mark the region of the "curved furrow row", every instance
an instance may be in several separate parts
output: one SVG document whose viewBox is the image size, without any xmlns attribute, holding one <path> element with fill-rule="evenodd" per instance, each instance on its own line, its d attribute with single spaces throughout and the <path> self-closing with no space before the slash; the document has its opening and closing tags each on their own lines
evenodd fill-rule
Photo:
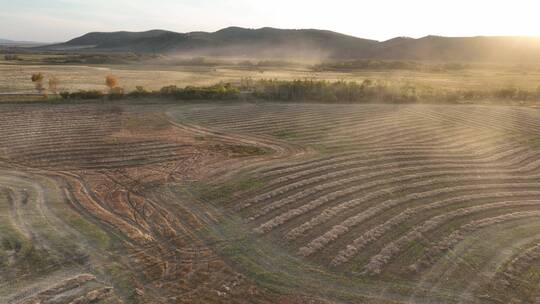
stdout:
<svg viewBox="0 0 540 304">
<path fill-rule="evenodd" d="M 474 121 L 478 123 L 483 123 L 490 128 L 500 126 L 500 122 L 503 121 L 507 124 L 514 125 L 518 127 L 523 127 L 519 131 L 533 130 L 538 131 L 539 126 L 537 122 L 540 117 L 535 117 L 530 114 L 537 114 L 536 110 L 532 112 L 529 108 L 527 112 L 524 112 L 522 108 L 508 107 L 499 107 L 495 108 L 487 107 L 476 107 L 467 109 L 452 107 L 446 107 L 449 109 L 444 112 L 444 116 L 441 112 L 436 113 L 436 115 L 450 117 L 461 117 L 465 118 L 469 121 Z"/>
<path fill-rule="evenodd" d="M 363 134 L 369 134 L 373 130 L 387 130 L 392 128 L 397 129 L 402 128 L 408 125 L 431 125 L 433 128 L 433 122 L 428 120 L 423 120 L 419 121 L 417 117 L 402 117 L 390 116 L 358 121 L 348 119 L 345 123 L 340 124 L 332 120 L 327 121 L 323 124 L 314 124 L 310 121 L 305 121 L 301 123 L 301 127 L 291 127 L 292 130 L 299 135 L 297 140 L 305 141 L 311 139 L 320 140 L 322 134 L 327 134 L 334 137 L 345 138 L 348 136 L 355 136 Z M 260 132 L 271 134 L 276 131 L 285 130 L 289 129 L 280 122 L 280 124 L 273 124 L 271 128 L 263 128 Z M 257 133 L 252 130 L 229 128 L 232 130 L 246 132 Z M 441 124 L 438 126 L 445 126 Z"/>
<path fill-rule="evenodd" d="M 24 160 L 32 160 L 37 161 L 41 160 L 53 162 L 57 162 L 66 159 L 76 159 L 88 157 L 89 153 L 93 157 L 101 158 L 102 157 L 112 156 L 111 154 L 121 153 L 125 156 L 129 156 L 153 154 L 172 154 L 174 152 L 190 146 L 179 144 L 169 144 L 161 143 L 155 145 L 144 147 L 140 147 L 136 145 L 131 147 L 122 146 L 102 147 L 96 148 L 92 147 L 85 149 L 60 148 L 57 150 L 47 150 L 40 153 L 38 152 L 31 152 L 25 155 L 20 155 L 17 159 Z"/>
<path fill-rule="evenodd" d="M 307 256 L 312 254 L 318 251 L 328 244 L 348 233 L 351 229 L 369 219 L 398 206 L 402 206 L 412 201 L 433 197 L 444 194 L 452 194 L 461 191 L 480 191 L 515 188 L 525 190 L 530 189 L 534 189 L 537 183 L 513 183 L 510 180 L 509 183 L 478 184 L 444 187 L 429 191 L 406 194 L 396 199 L 387 200 L 349 217 L 340 223 L 332 227 L 320 236 L 317 237 L 299 250 L 302 255 Z M 263 224 L 257 228 L 257 232 L 267 232 L 274 228 L 315 208 L 322 204 L 321 200 L 316 200 L 304 206 L 290 211 L 279 216 L 274 219 Z M 397 193 L 401 190 L 399 186 L 394 188 L 370 193 L 364 197 L 345 202 L 342 204 L 355 205 L 362 204 L 370 200 L 384 196 L 390 193 Z M 423 187 L 433 185 L 433 180 L 412 183 L 411 185 Z M 476 182 L 482 179 L 473 178 L 463 180 L 459 182 Z M 455 181 L 457 178 L 447 178 L 447 182 Z"/>
<path fill-rule="evenodd" d="M 421 114 L 425 117 L 431 117 L 432 119 L 440 122 L 459 123 L 473 127 L 478 128 L 482 128 L 492 130 L 496 130 L 506 132 L 524 132 L 523 128 L 520 129 L 516 124 L 497 124 L 493 122 L 487 122 L 484 117 L 490 117 L 490 113 L 477 114 L 485 119 L 481 120 L 473 119 L 472 120 L 470 115 L 469 117 L 462 115 L 452 115 L 452 116 L 447 113 L 440 111 L 436 111 L 427 107 L 422 109 Z M 505 119 L 501 120 L 505 122 Z"/>
<path fill-rule="evenodd" d="M 365 267 L 366 272 L 371 273 L 380 273 L 383 267 L 391 260 L 397 256 L 411 243 L 418 239 L 423 238 L 425 234 L 436 229 L 446 223 L 456 218 L 493 209 L 501 209 L 507 207 L 539 206 L 540 201 L 536 200 L 525 200 L 521 201 L 507 201 L 495 203 L 485 204 L 464 208 L 442 214 L 434 217 L 415 227 L 410 231 L 398 239 L 387 244 L 385 246 L 380 252 L 373 256 Z"/>
<path fill-rule="evenodd" d="M 338 155 L 335 159 L 327 158 L 317 159 L 299 164 L 290 169 L 280 169 L 270 172 L 272 174 L 258 174 L 259 177 L 268 180 L 270 184 L 278 183 L 284 181 L 294 180 L 298 177 L 311 175 L 319 169 L 323 172 L 328 169 L 337 169 L 345 164 L 351 164 L 365 162 L 369 162 L 376 159 L 388 158 L 388 161 L 397 161 L 418 158 L 416 159 L 440 158 L 445 157 L 449 158 L 463 159 L 473 161 L 477 159 L 481 160 L 493 154 L 501 153 L 506 149 L 511 149 L 515 151 L 519 149 L 525 150 L 525 148 L 512 145 L 498 145 L 495 147 L 479 147 L 473 152 L 464 148 L 464 145 L 452 145 L 444 146 L 444 149 L 434 148 L 429 145 L 422 146 L 402 145 L 388 145 L 384 147 L 368 149 L 364 149 L 362 154 L 356 152 L 343 154 L 343 156 Z M 479 144 L 477 139 L 476 143 Z"/>
<path fill-rule="evenodd" d="M 426 139 L 426 144 L 391 143 L 387 144 L 383 147 L 357 147 L 346 152 L 339 153 L 335 153 L 330 156 L 315 159 L 302 162 L 291 163 L 286 165 L 279 165 L 263 170 L 258 171 L 258 176 L 271 178 L 289 173 L 294 173 L 322 165 L 329 165 L 346 160 L 362 158 L 366 156 L 388 153 L 396 154 L 398 153 L 402 154 L 409 153 L 407 154 L 418 153 L 423 154 L 444 151 L 458 153 L 470 153 L 471 157 L 481 151 L 494 148 L 492 141 L 501 138 L 493 135 L 488 136 L 484 134 L 481 136 L 468 138 L 459 142 L 452 138 L 442 139 L 439 143 L 444 146 L 440 147 L 433 144 L 430 140 L 431 138 Z"/>
<path fill-rule="evenodd" d="M 369 179 L 381 175 L 392 175 L 398 173 L 402 173 L 436 169 L 440 170 L 445 169 L 468 169 L 473 168 L 476 170 L 486 169 L 488 173 L 507 173 L 520 172 L 520 168 L 512 169 L 508 169 L 514 166 L 521 164 L 525 161 L 533 158 L 537 154 L 532 152 L 524 153 L 499 164 L 495 170 L 491 162 L 495 160 L 500 160 L 516 154 L 516 151 L 511 150 L 492 155 L 476 161 L 465 162 L 459 162 L 459 156 L 445 158 L 446 154 L 439 158 L 433 157 L 428 160 L 423 160 L 418 157 L 408 160 L 412 157 L 400 157 L 383 157 L 363 162 L 354 161 L 341 163 L 339 166 L 321 167 L 303 171 L 302 174 L 295 174 L 273 180 L 268 183 L 266 189 L 271 188 L 271 190 L 260 195 L 254 197 L 243 204 L 242 207 L 245 208 L 253 204 L 271 199 L 279 195 L 284 195 L 296 189 L 302 188 L 309 185 L 318 184 L 327 180 L 341 178 L 347 178 L 351 175 L 355 174 L 358 179 Z M 372 172 L 372 171 L 382 170 L 378 172 Z M 284 185 L 279 187 L 274 187 L 278 185 Z M 360 177 L 361 173 L 366 173 Z"/>
<path fill-rule="evenodd" d="M 273 124 L 258 126 L 258 121 L 254 121 L 252 126 L 251 124 L 240 127 L 231 124 L 227 129 L 244 132 L 255 133 L 261 132 L 268 133 L 278 130 L 289 129 L 304 135 L 315 134 L 320 130 L 327 131 L 331 130 L 335 132 L 347 132 L 351 129 L 355 128 L 357 132 L 364 132 L 364 129 L 389 124 L 389 126 L 395 126 L 402 125 L 409 121 L 415 120 L 415 117 L 407 116 L 402 116 L 398 117 L 393 113 L 380 115 L 380 113 L 370 117 L 365 118 L 365 113 L 350 115 L 337 119 L 328 119 L 328 116 L 323 116 L 318 119 L 304 119 L 301 117 L 296 117 L 290 118 L 279 125 Z M 280 120 L 276 116 L 274 121 Z M 429 121 L 422 121 L 423 124 Z"/>
<path fill-rule="evenodd" d="M 500 272 L 496 274 L 494 281 L 499 281 L 506 285 L 510 285 L 510 282 L 515 282 L 513 281 L 521 282 L 523 274 L 530 268 L 532 264 L 540 260 L 540 242 L 537 242 L 516 256 L 506 263 L 505 267 Z"/>
<path fill-rule="evenodd" d="M 79 141 L 70 143 L 68 148 L 59 147 L 57 142 L 52 141 L 35 143 L 32 147 L 20 148 L 15 148 L 10 144 L 10 150 L 16 150 L 19 155 L 30 155 L 41 152 L 42 153 L 53 153 L 65 151 L 70 151 L 74 153 L 83 152 L 93 153 L 98 152 L 103 149 L 110 149 L 125 150 L 141 148 L 150 148 L 176 146 L 185 146 L 180 144 L 157 141 L 136 141 L 120 143 L 109 143 L 102 140 L 91 141 L 86 138 L 84 142 Z"/>
<path fill-rule="evenodd" d="M 363 131 L 364 125 L 371 128 L 375 122 L 380 119 L 367 119 L 359 121 L 354 121 L 354 117 L 348 117 L 342 118 L 346 125 L 341 125 L 334 119 L 329 119 L 326 115 L 321 119 L 324 124 L 314 124 L 315 122 L 306 120 L 304 121 L 300 119 L 299 126 L 291 126 L 295 132 L 301 133 L 305 130 L 317 133 L 319 132 L 314 130 L 320 130 L 329 127 L 334 130 L 338 131 L 342 130 L 346 130 L 347 125 L 358 131 Z M 404 123 L 400 121 L 407 118 L 412 120 L 416 117 L 395 117 L 389 116 L 381 119 L 385 119 L 378 125 L 388 127 L 393 124 L 398 125 Z M 274 131 L 285 129 L 287 128 L 287 124 L 282 117 L 276 117 L 275 120 L 279 120 L 280 124 L 277 126 L 274 122 L 270 125 L 271 127 L 276 126 Z M 236 128 L 235 124 L 238 124 L 238 119 L 243 122 L 243 118 L 234 119 L 234 123 L 231 127 L 223 129 L 238 131 L 244 131 L 254 133 L 253 129 Z M 260 127 L 262 132 L 268 134 L 272 133 L 267 124 Z M 293 121 L 299 121 L 299 117 L 293 117 Z M 218 126 L 219 128 L 223 128 L 223 126 Z M 361 115 L 365 115 L 363 112 Z M 395 113 L 391 114 L 395 116 Z M 258 123 L 258 120 L 254 121 Z"/>
<path fill-rule="evenodd" d="M 217 127 L 221 129 L 227 129 L 242 132 L 257 133 L 261 132 L 266 133 L 278 130 L 287 129 L 294 129 L 295 131 L 300 133 L 314 131 L 313 125 L 322 130 L 334 129 L 338 125 L 343 127 L 352 126 L 356 124 L 368 124 L 368 122 L 374 123 L 383 120 L 388 120 L 392 117 L 389 115 L 380 115 L 376 118 L 371 118 L 369 121 L 365 120 L 355 121 L 355 119 L 363 119 L 365 115 L 364 113 L 338 118 L 334 118 L 329 120 L 327 115 L 321 115 L 317 117 L 302 116 L 292 116 L 288 115 L 286 119 L 277 115 L 266 121 L 255 120 L 239 124 L 238 117 L 236 120 L 232 119 L 230 124 L 218 124 Z M 276 120 L 284 121 L 278 125 L 274 124 Z"/>
<path fill-rule="evenodd" d="M 520 107 L 501 107 L 469 105 L 335 105 L 265 104 L 261 106 L 243 105 L 228 107 L 200 107 L 182 114 L 185 119 L 222 130 L 238 132 L 242 136 L 259 134 L 310 147 L 321 154 L 301 160 L 292 160 L 261 166 L 247 173 L 262 185 L 238 193 L 226 203 L 226 208 L 240 214 L 254 233 L 265 240 L 274 240 L 289 253 L 326 266 L 337 267 L 353 277 L 359 275 L 356 269 L 363 269 L 364 274 L 383 274 L 372 279 L 402 279 L 406 281 L 424 278 L 423 273 L 413 274 L 413 268 L 420 272 L 437 262 L 436 272 L 449 268 L 448 278 L 457 278 L 470 259 L 479 258 L 473 254 L 483 254 L 492 260 L 482 262 L 481 268 L 492 262 L 502 266 L 501 259 L 510 255 L 509 251 L 502 255 L 487 251 L 488 241 L 471 249 L 471 255 L 447 262 L 441 260 L 443 254 L 477 230 L 489 227 L 490 237 L 495 237 L 499 224 L 517 220 L 515 225 L 540 217 L 540 156 L 536 136 L 540 128 L 540 111 Z M 464 293 L 445 288 L 439 281 L 431 287 L 427 282 L 421 286 L 427 293 L 463 294 L 454 298 L 466 302 L 476 297 L 477 286 Z M 506 241 L 496 248 L 526 242 L 525 237 L 509 235 L 517 229 L 504 236 Z M 468 243 L 464 242 L 459 254 L 468 253 Z M 527 231 L 528 238 L 534 235 L 534 231 Z M 451 261 L 460 265 L 452 269 Z M 509 280 L 517 276 L 505 276 Z"/>
<path fill-rule="evenodd" d="M 254 220 L 275 210 L 294 203 L 301 199 L 320 193 L 324 191 L 328 193 L 319 197 L 315 200 L 302 205 L 299 209 L 288 210 L 289 215 L 280 214 L 279 219 L 289 218 L 293 214 L 299 215 L 330 202 L 336 198 L 354 194 L 366 189 L 372 189 L 370 195 L 377 194 L 376 197 L 397 191 L 406 191 L 420 186 L 427 186 L 438 183 L 458 181 L 473 181 L 492 180 L 498 178 L 520 180 L 535 180 L 539 176 L 506 176 L 506 174 L 519 173 L 527 173 L 537 169 L 540 165 L 540 160 L 536 160 L 524 166 L 506 171 L 498 169 L 490 170 L 481 170 L 475 169 L 469 170 L 470 166 L 455 165 L 456 170 L 443 170 L 454 166 L 450 165 L 431 165 L 411 167 L 411 171 L 417 171 L 422 172 L 397 176 L 395 175 L 402 172 L 408 173 L 405 168 L 388 169 L 361 175 L 353 176 L 321 184 L 282 198 L 266 205 L 253 213 L 250 219 Z M 376 189 L 375 187 L 394 183 L 401 184 L 401 186 Z M 335 207 L 339 210 L 346 210 L 352 206 L 344 202 L 346 205 Z M 261 225 L 261 229 L 265 231 L 270 227 L 275 227 L 272 223 L 267 225 Z M 358 184 L 361 180 L 364 184 Z M 300 209 L 304 211 L 299 214 Z M 489 174 L 498 174 L 493 176 Z M 343 190 L 344 186 L 348 188 Z M 355 200 L 359 202 L 364 200 Z M 405 182 L 413 182 L 408 184 Z"/>
<path fill-rule="evenodd" d="M 411 269 L 420 270 L 428 267 L 433 264 L 436 258 L 453 247 L 461 241 L 466 238 L 467 234 L 480 229 L 493 225 L 509 221 L 518 220 L 528 218 L 535 218 L 540 216 L 540 211 L 525 211 L 521 212 L 514 212 L 493 217 L 475 220 L 460 227 L 449 235 L 445 237 L 441 240 L 432 244 L 432 246 L 427 249 L 425 254 L 421 257 L 413 264 L 408 267 Z M 367 267 L 366 270 L 370 272 Z"/>
<path fill-rule="evenodd" d="M 386 156 L 390 156 L 394 155 L 398 157 L 413 157 L 417 154 L 421 156 L 448 154 L 460 154 L 465 158 L 474 158 L 476 154 L 463 149 L 463 145 L 446 146 L 445 152 L 441 152 L 441 149 L 433 147 L 431 144 L 415 145 L 400 144 L 388 145 L 384 147 L 375 147 L 368 149 L 351 149 L 346 152 L 331 154 L 333 156 L 315 158 L 307 161 L 297 162 L 293 162 L 289 165 L 280 165 L 271 170 L 267 171 L 261 169 L 256 172 L 258 177 L 270 180 L 281 178 L 285 178 L 289 175 L 297 174 L 301 175 L 303 171 L 311 170 L 320 166 L 327 168 L 334 166 L 339 166 L 342 162 L 367 159 L 380 157 L 381 155 Z"/>
<path fill-rule="evenodd" d="M 365 135 L 361 134 L 347 134 L 343 135 L 330 133 L 326 134 L 324 138 L 318 136 L 311 139 L 301 138 L 297 140 L 304 144 L 313 144 L 331 146 L 359 145 L 360 144 L 370 146 L 380 144 L 386 144 L 398 142 L 411 143 L 420 140 L 419 142 L 425 142 L 428 136 L 432 139 L 434 144 L 438 141 L 443 141 L 448 140 L 448 136 L 443 134 L 448 132 L 448 128 L 441 126 L 433 126 L 429 124 L 424 125 L 420 124 L 415 124 L 417 125 L 407 127 L 399 125 L 395 127 L 389 126 L 379 127 Z M 440 132 L 440 136 L 437 136 L 437 132 Z"/>
<path fill-rule="evenodd" d="M 295 109 L 284 104 L 277 104 L 269 107 L 260 106 L 228 107 L 211 108 L 207 111 L 196 113 L 191 112 L 188 110 L 182 113 L 183 116 L 205 124 L 213 124 L 217 126 L 233 125 L 243 125 L 255 123 L 259 123 L 263 125 L 271 124 L 276 119 L 280 119 L 286 121 L 300 121 L 304 118 L 311 119 L 318 121 L 324 121 L 329 118 L 334 119 L 343 119 L 352 114 L 361 115 L 361 117 L 368 115 L 381 115 L 387 112 L 396 112 L 387 107 L 362 107 L 363 111 L 359 114 L 358 111 L 352 111 L 348 108 L 343 108 L 340 112 L 339 109 L 327 107 L 313 107 L 310 105 L 305 105 Z"/>
<path fill-rule="evenodd" d="M 445 207 L 445 213 L 448 207 L 462 203 L 473 204 L 479 200 L 493 200 L 510 198 L 515 199 L 522 197 L 525 199 L 529 197 L 540 197 L 540 191 L 535 191 L 523 190 L 521 191 L 506 191 L 461 195 L 441 200 L 433 203 L 405 209 L 397 215 L 370 229 L 364 232 L 361 236 L 356 238 L 335 256 L 332 260 L 331 265 L 336 266 L 340 265 L 349 261 L 360 252 L 368 245 L 376 241 L 395 228 L 407 221 L 421 215 L 424 212 Z M 520 201 L 515 201 L 519 204 Z"/>
<path fill-rule="evenodd" d="M 273 184 L 288 181 L 293 181 L 300 177 L 308 176 L 319 172 L 324 173 L 324 171 L 331 169 L 337 170 L 342 167 L 355 166 L 358 164 L 376 163 L 378 160 L 392 162 L 404 162 L 425 159 L 423 160 L 430 161 L 446 160 L 457 162 L 461 160 L 466 163 L 477 163 L 481 165 L 488 163 L 490 158 L 503 159 L 511 156 L 521 151 L 528 150 L 524 147 L 517 147 L 514 145 L 508 145 L 484 148 L 478 148 L 474 153 L 469 151 L 461 146 L 445 146 L 445 150 L 437 149 L 432 149 L 417 147 L 397 145 L 376 149 L 366 149 L 365 153 L 359 154 L 355 152 L 352 156 L 338 157 L 333 161 L 310 162 L 303 166 L 303 170 L 296 170 L 287 174 L 276 174 L 269 179 L 269 184 Z"/>
</svg>

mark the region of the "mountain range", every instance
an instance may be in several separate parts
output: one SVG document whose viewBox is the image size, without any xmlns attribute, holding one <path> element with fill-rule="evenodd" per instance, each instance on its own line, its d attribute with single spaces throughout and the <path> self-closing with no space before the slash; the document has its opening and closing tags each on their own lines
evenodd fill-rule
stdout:
<svg viewBox="0 0 540 304">
<path fill-rule="evenodd" d="M 405 60 L 432 60 L 482 62 L 540 63 L 540 38 L 528 37 L 489 37 L 485 36 L 471 37 L 454 37 L 428 36 L 416 39 L 405 37 L 399 37 L 385 41 L 379 41 L 354 37 L 326 30 L 306 29 L 297 30 L 269 28 L 251 29 L 236 27 L 230 27 L 214 32 L 198 32 L 182 33 L 160 30 L 154 30 L 142 32 L 92 32 L 66 42 L 47 46 L 41 49 L 58 51 L 125 52 L 175 54 L 190 56 L 216 56 L 240 58 L 285 58 L 308 59 L 382 59 Z"/>
</svg>

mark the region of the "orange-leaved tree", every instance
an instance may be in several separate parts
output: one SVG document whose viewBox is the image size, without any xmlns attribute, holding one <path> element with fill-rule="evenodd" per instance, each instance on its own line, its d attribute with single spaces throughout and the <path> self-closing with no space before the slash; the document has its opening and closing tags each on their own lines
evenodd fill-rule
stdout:
<svg viewBox="0 0 540 304">
<path fill-rule="evenodd" d="M 113 75 L 107 75 L 105 80 L 105 84 L 109 89 L 110 93 L 111 92 L 117 87 L 118 87 L 119 83 L 118 79 Z"/>
</svg>

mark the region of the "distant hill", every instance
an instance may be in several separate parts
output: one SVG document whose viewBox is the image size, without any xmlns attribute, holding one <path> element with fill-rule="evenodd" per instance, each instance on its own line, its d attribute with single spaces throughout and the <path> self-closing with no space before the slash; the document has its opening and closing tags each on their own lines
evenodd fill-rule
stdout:
<svg viewBox="0 0 540 304">
<path fill-rule="evenodd" d="M 15 46 L 19 47 L 22 46 L 34 46 L 45 45 L 45 43 L 36 42 L 26 41 L 16 41 L 5 39 L 1 39 L 0 37 L 0 46 Z"/>
<path fill-rule="evenodd" d="M 154 30 L 143 32 L 93 32 L 60 44 L 51 45 L 44 48 L 51 50 L 158 53 L 172 53 L 190 56 L 215 56 L 261 58 L 347 59 L 383 59 L 406 60 L 436 60 L 540 63 L 540 38 L 518 37 L 451 37 L 429 36 L 417 39 L 400 37 L 381 42 L 373 40 L 359 38 L 325 30 L 305 29 L 296 30 L 268 28 L 252 29 L 230 27 L 211 33 L 203 32 L 180 33 L 161 30 Z"/>
<path fill-rule="evenodd" d="M 525 37 L 455 37 L 427 36 L 419 39 L 403 38 L 397 38 L 377 44 L 370 52 L 367 56 L 382 59 L 401 59 L 424 60 L 443 60 L 485 62 L 507 62 L 524 63 L 531 62 L 540 63 L 540 38 Z"/>
<path fill-rule="evenodd" d="M 96 32 L 87 34 L 64 43 L 48 46 L 47 49 L 60 50 L 128 51 L 135 52 L 174 53 L 202 56 L 262 57 L 326 58 L 356 58 L 357 54 L 366 52 L 377 43 L 377 41 L 353 37 L 329 31 L 315 30 L 285 30 L 270 28 L 250 29 L 231 27 L 213 33 L 201 32 L 181 33 L 159 30 L 155 30 L 144 32 L 122 32 L 102 33 Z"/>
</svg>

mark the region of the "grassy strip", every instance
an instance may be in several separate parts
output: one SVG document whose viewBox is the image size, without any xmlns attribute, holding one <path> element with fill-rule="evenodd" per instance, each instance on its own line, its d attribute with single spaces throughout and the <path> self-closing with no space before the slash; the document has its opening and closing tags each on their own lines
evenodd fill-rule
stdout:
<svg viewBox="0 0 540 304">
<path fill-rule="evenodd" d="M 5 270 L 11 273 L 19 273 L 16 269 L 27 271 L 44 268 L 48 265 L 49 255 L 43 250 L 35 248 L 32 242 L 17 229 L 10 219 L 9 200 L 7 191 L 0 191 L 0 212 L 3 216 L 0 219 L 0 270 Z"/>
</svg>

